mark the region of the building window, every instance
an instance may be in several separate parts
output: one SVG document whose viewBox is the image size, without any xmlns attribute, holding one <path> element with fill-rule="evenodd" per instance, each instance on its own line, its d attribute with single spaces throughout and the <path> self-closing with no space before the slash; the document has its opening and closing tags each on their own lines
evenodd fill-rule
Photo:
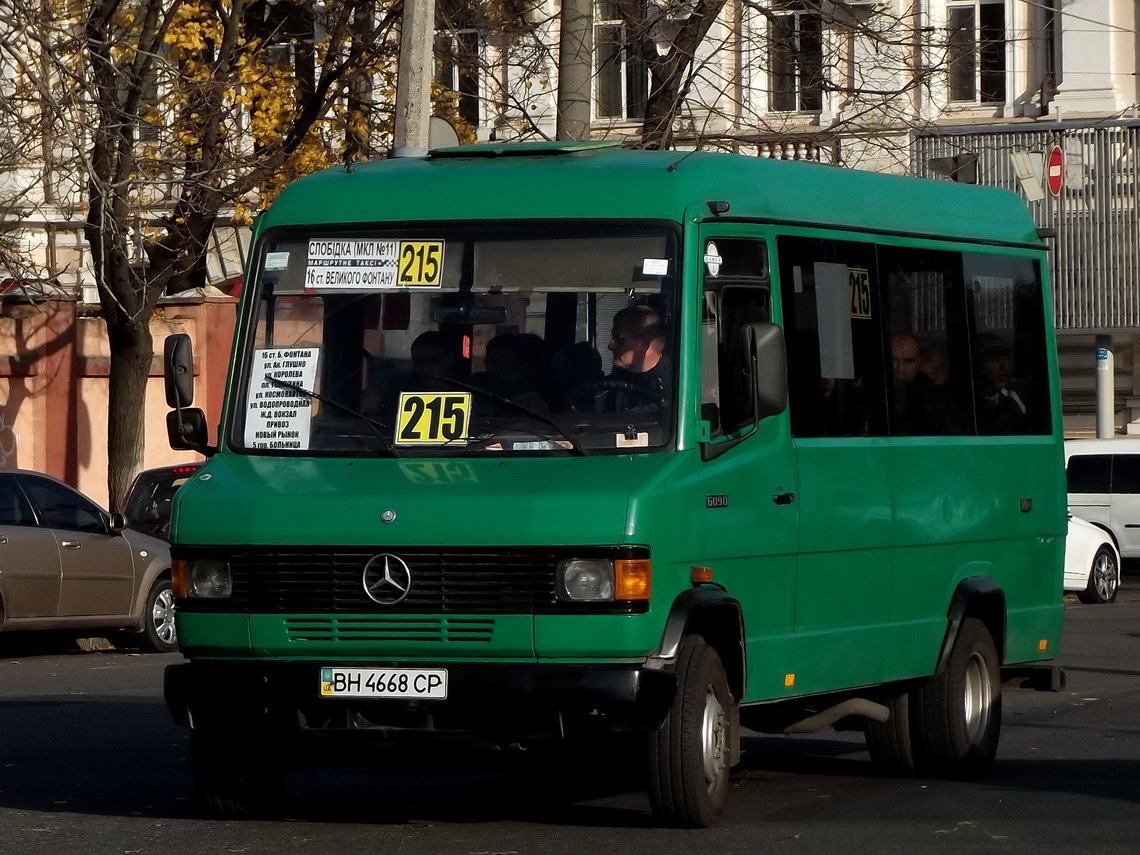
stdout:
<svg viewBox="0 0 1140 855">
<path fill-rule="evenodd" d="M 436 71 L 435 77 L 440 86 L 458 94 L 458 112 L 472 128 L 478 128 L 480 124 L 479 70 L 481 62 L 480 40 L 477 30 L 470 29 L 437 34 L 435 45 Z"/>
<path fill-rule="evenodd" d="M 1006 39 L 1004 2 L 976 2 L 948 6 L 948 46 L 947 61 L 950 100 L 960 102 L 1003 103 L 1005 99 L 1005 57 Z"/>
<path fill-rule="evenodd" d="M 644 119 L 649 89 L 649 74 L 647 65 L 622 18 L 617 0 L 601 0 L 596 4 L 594 34 L 595 78 L 595 117 L 599 119 Z"/>
<path fill-rule="evenodd" d="M 801 3 L 782 0 L 774 4 L 776 10 L 770 22 L 769 53 L 769 109 L 775 111 L 818 111 L 822 109 L 822 28 L 820 14 L 805 10 Z"/>
</svg>

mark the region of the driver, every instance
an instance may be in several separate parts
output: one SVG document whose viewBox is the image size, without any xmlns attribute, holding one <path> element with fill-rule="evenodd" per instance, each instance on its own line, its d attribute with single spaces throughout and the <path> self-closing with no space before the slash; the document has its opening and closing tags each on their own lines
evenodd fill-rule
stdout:
<svg viewBox="0 0 1140 855">
<path fill-rule="evenodd" d="M 633 386 L 645 393 L 617 391 L 613 403 L 615 409 L 622 410 L 644 405 L 649 402 L 666 400 L 671 380 L 671 365 L 666 350 L 663 321 L 660 313 L 648 306 L 639 305 L 624 308 L 615 315 L 608 348 L 613 354 L 613 368 L 608 379 Z"/>
</svg>

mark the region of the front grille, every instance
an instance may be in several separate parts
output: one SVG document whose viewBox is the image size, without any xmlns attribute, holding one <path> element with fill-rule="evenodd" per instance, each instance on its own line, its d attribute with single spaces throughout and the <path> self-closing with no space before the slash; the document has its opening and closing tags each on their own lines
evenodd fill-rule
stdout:
<svg viewBox="0 0 1140 855">
<path fill-rule="evenodd" d="M 237 548 L 177 549 L 175 558 L 214 558 L 229 561 L 234 589 L 229 599 L 181 599 L 177 607 L 184 612 L 229 612 L 302 615 L 345 614 L 393 616 L 451 614 L 473 615 L 590 614 L 639 614 L 647 611 L 649 603 L 566 603 L 556 599 L 555 574 L 558 561 L 568 557 L 648 557 L 647 549 L 634 547 L 574 547 L 563 550 L 485 547 L 442 550 L 410 547 L 282 548 Z M 382 551 L 402 557 L 411 571 L 412 583 L 407 598 L 394 605 L 380 605 L 366 595 L 362 581 L 365 563 Z"/>
<path fill-rule="evenodd" d="M 290 642 L 361 642 L 399 644 L 419 642 L 440 643 L 487 643 L 493 641 L 494 619 L 437 618 L 433 619 L 399 618 L 307 617 L 285 619 L 285 628 Z"/>
</svg>

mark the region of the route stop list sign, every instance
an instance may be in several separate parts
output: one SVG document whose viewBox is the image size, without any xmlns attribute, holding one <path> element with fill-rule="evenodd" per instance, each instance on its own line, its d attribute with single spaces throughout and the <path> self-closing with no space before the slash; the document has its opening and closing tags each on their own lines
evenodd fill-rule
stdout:
<svg viewBox="0 0 1140 855">
<path fill-rule="evenodd" d="M 1063 184 L 1064 168 L 1064 155 L 1062 149 L 1059 145 L 1054 145 L 1050 151 L 1046 163 L 1046 184 L 1050 193 L 1055 197 L 1059 196 Z"/>
</svg>

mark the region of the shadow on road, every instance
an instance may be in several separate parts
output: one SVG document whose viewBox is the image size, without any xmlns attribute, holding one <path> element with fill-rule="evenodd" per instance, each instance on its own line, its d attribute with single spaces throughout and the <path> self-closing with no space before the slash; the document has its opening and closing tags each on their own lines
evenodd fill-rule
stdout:
<svg viewBox="0 0 1140 855">
<path fill-rule="evenodd" d="M 302 821 L 393 825 L 410 822 L 481 823 L 509 820 L 551 825 L 632 828 L 654 827 L 635 760 L 622 755 L 595 758 L 571 776 L 561 764 L 494 751 L 412 756 L 368 752 L 357 756 L 352 766 L 329 767 L 304 761 L 288 780 L 279 817 Z M 163 705 L 152 697 L 92 698 L 48 698 L 0 702 L 0 809 L 173 819 L 203 817 L 192 795 L 187 734 L 170 723 Z M 738 796 L 778 778 L 798 789 L 836 793 L 835 809 L 848 797 L 838 791 L 900 791 L 903 782 L 875 774 L 859 739 L 755 737 L 746 738 L 744 759 L 733 781 Z M 1133 760 L 1000 760 L 982 786 L 1020 791 L 1066 793 L 1116 800 L 1140 801 L 1140 764 Z M 917 778 L 905 783 L 910 791 Z"/>
</svg>

